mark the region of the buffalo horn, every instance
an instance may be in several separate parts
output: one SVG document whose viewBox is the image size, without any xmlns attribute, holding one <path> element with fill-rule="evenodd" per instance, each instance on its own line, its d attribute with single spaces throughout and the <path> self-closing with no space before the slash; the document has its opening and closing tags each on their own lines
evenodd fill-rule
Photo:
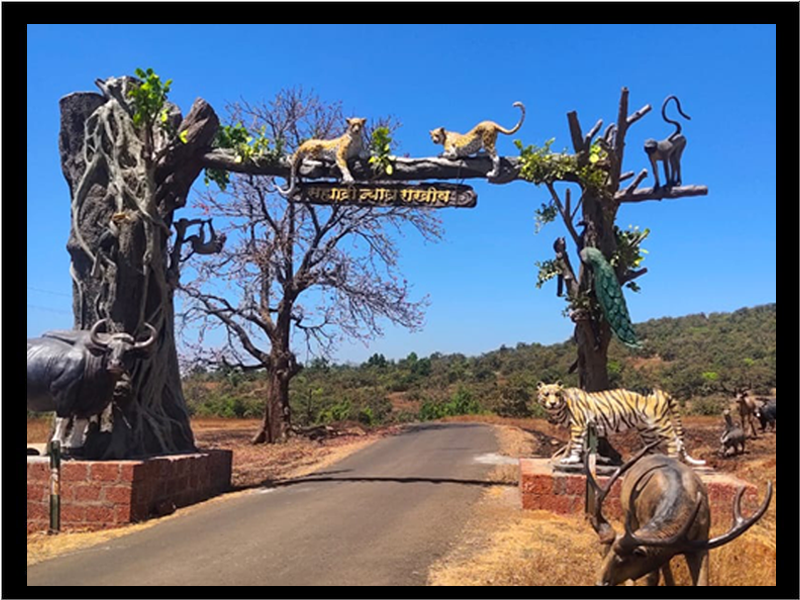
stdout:
<svg viewBox="0 0 800 600">
<path fill-rule="evenodd" d="M 101 319 L 94 324 L 91 329 L 89 333 L 90 338 L 91 342 L 97 346 L 104 348 L 107 347 L 109 342 L 101 339 L 98 331 L 101 325 L 105 325 L 107 328 L 108 319 Z"/>
<path fill-rule="evenodd" d="M 143 342 L 135 342 L 134 349 L 141 351 L 148 351 L 154 346 L 157 336 L 157 330 L 150 324 L 144 321 L 144 326 L 149 330 L 150 334 L 148 339 Z"/>
</svg>

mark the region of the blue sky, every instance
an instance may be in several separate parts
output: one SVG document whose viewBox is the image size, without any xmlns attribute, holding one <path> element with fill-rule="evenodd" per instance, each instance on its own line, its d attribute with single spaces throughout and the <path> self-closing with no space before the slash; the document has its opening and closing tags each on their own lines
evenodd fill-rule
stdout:
<svg viewBox="0 0 800 600">
<path fill-rule="evenodd" d="M 517 155 L 512 139 L 538 145 L 555 137 L 554 150 L 571 149 L 566 113 L 576 109 L 585 132 L 600 118 L 607 124 L 615 120 L 621 87 L 629 87 L 631 113 L 648 103 L 655 109 L 629 130 L 624 170 L 650 168 L 642 148 L 645 138 L 664 138 L 673 130 L 659 116 L 663 98 L 675 93 L 692 119 L 683 126 L 688 142 L 683 159 L 683 184 L 707 184 L 709 196 L 622 206 L 617 224 L 647 226 L 653 231 L 646 241 L 648 274 L 638 280 L 642 293 L 625 292 L 633 322 L 659 317 L 730 310 L 776 301 L 776 42 L 774 25 L 430 25 L 285 26 L 281 25 L 27 25 L 27 330 L 29 338 L 47 329 L 71 327 L 71 286 L 68 271 L 69 193 L 61 172 L 58 149 L 59 98 L 74 91 L 95 90 L 93 80 L 148 67 L 174 81 L 170 99 L 187 112 L 196 96 L 206 98 L 224 119 L 226 102 L 244 99 L 254 102 L 270 99 L 282 88 L 301 85 L 328 101 L 342 100 L 346 114 L 371 118 L 392 114 L 403 123 L 396 135 L 400 153 L 426 157 L 442 151 L 432 144 L 427 131 L 439 125 L 462 133 L 484 118 L 511 127 L 519 117 L 513 101 L 525 102 L 528 116 L 519 133 L 497 140 L 501 155 Z M 396 359 L 414 351 L 421 356 L 437 351 L 476 354 L 519 342 L 555 343 L 566 340 L 573 332 L 553 283 L 537 290 L 535 261 L 552 258 L 552 241 L 566 232 L 557 221 L 535 236 L 534 210 L 548 199 L 547 189 L 520 182 L 500 186 L 472 180 L 479 197 L 476 209 L 442 209 L 445 237 L 438 245 L 425 244 L 412 235 L 399 240 L 403 270 L 418 297 L 429 295 L 425 329 L 414 334 L 387 326 L 386 335 L 368 345 L 342 343 L 335 358 L 360 362 L 376 351 Z M 647 50 L 652 39 L 670 39 L 668 56 L 655 56 Z"/>
</svg>

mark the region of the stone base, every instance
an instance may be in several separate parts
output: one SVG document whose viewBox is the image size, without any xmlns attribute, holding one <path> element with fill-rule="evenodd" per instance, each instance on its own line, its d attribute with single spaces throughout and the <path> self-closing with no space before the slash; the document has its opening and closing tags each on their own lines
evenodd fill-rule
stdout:
<svg viewBox="0 0 800 600">
<path fill-rule="evenodd" d="M 559 472 L 554 472 L 549 460 L 545 458 L 520 459 L 520 483 L 523 509 L 546 510 L 559 514 L 583 514 L 585 509 L 586 480 L 584 475 Z M 707 467 L 694 467 L 707 487 L 713 525 L 718 523 L 729 527 L 733 515 L 732 508 L 737 490 L 743 485 L 746 489 L 742 503 L 744 516 L 751 514 L 763 498 L 764 490 L 758 491 L 756 487 L 732 476 L 715 472 Z M 623 516 L 619 499 L 621 480 L 614 484 L 603 507 L 603 514 L 609 518 L 619 519 Z M 598 476 L 599 485 L 604 485 L 609 477 Z"/>
<path fill-rule="evenodd" d="M 193 504 L 228 490 L 231 486 L 232 450 L 211 450 L 202 453 L 162 456 L 140 460 L 96 461 L 64 460 L 61 469 L 61 531 L 111 528 L 172 512 L 177 508 Z M 27 456 L 27 532 L 49 529 L 49 458 L 45 456 Z"/>
</svg>

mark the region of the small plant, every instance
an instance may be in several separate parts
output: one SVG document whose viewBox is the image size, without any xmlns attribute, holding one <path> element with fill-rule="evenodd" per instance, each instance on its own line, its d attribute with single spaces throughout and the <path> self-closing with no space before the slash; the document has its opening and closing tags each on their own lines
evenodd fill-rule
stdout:
<svg viewBox="0 0 800 600">
<path fill-rule="evenodd" d="M 538 147 L 534 145 L 524 146 L 521 141 L 515 139 L 514 144 L 520 152 L 520 177 L 537 185 L 563 179 L 569 173 L 575 173 L 577 169 L 577 162 L 575 158 L 565 153 L 555 153 L 550 150 L 555 138 L 545 141 L 544 146 Z"/>
<path fill-rule="evenodd" d="M 641 248 L 641 243 L 646 239 L 650 232 L 649 227 L 640 232 L 639 227 L 629 225 L 628 230 L 624 231 L 615 225 L 614 228 L 617 244 L 617 249 L 611 257 L 609 263 L 615 267 L 622 266 L 626 269 L 635 269 L 639 267 L 645 258 L 644 255 L 648 253 L 645 249 Z M 635 292 L 640 291 L 640 287 L 633 282 L 630 282 L 625 286 Z"/>
<path fill-rule="evenodd" d="M 380 176 L 384 174 L 390 177 L 393 173 L 394 169 L 393 161 L 395 157 L 391 155 L 391 150 L 392 138 L 388 127 L 382 126 L 375 129 L 372 133 L 370 140 L 370 155 L 369 162 L 376 176 Z"/>
<path fill-rule="evenodd" d="M 699 397 L 691 401 L 691 408 L 689 413 L 693 415 L 708 416 L 720 416 L 727 404 L 727 400 L 710 397 Z"/>
<path fill-rule="evenodd" d="M 161 128 L 166 128 L 168 120 L 168 110 L 166 106 L 167 98 L 172 82 L 171 78 L 163 83 L 159 76 L 150 68 L 143 70 L 138 67 L 135 71 L 136 76 L 142 80 L 141 84 L 128 90 L 128 95 L 132 100 L 134 112 L 132 119 L 134 124 L 137 128 L 151 128 L 158 118 Z"/>
<path fill-rule="evenodd" d="M 535 223 L 535 233 L 538 234 L 546 224 L 554 221 L 558 215 L 558 209 L 552 201 L 551 202 L 542 204 L 540 208 L 536 209 L 534 212 L 536 218 Z"/>
<path fill-rule="evenodd" d="M 358 422 L 366 426 L 372 426 L 375 421 L 374 413 L 370 407 L 364 407 L 359 410 L 358 417 Z"/>
<path fill-rule="evenodd" d="M 536 286 L 537 288 L 541 288 L 546 282 L 562 274 L 562 271 L 556 260 L 547 260 L 543 261 L 537 261 L 533 264 L 539 268 L 538 272 Z"/>
<path fill-rule="evenodd" d="M 262 126 L 257 134 L 252 133 L 239 122 L 234 125 L 228 125 L 220 127 L 211 146 L 216 148 L 233 150 L 235 163 L 247 163 L 252 162 L 256 159 L 265 159 L 269 162 L 277 162 L 283 157 L 285 142 L 281 139 L 276 140 L 273 146 L 271 141 L 265 136 L 267 126 Z M 228 171 L 220 169 L 206 169 L 204 180 L 208 186 L 213 180 L 223 192 L 230 182 L 230 175 Z"/>
</svg>

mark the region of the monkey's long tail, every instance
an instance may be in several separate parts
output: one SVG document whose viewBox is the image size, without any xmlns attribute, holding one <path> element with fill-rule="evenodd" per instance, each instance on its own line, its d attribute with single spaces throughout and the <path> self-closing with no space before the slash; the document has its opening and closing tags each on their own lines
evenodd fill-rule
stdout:
<svg viewBox="0 0 800 600">
<path fill-rule="evenodd" d="M 691 120 L 691 118 L 683 112 L 678 97 L 674 95 L 669 95 L 665 100 L 662 106 L 662 116 L 665 121 L 675 126 L 677 130 L 672 134 L 675 135 L 680 134 L 682 130 L 682 126 L 679 122 L 669 119 L 666 114 L 666 108 L 668 103 L 670 99 L 674 99 L 679 113 L 682 116 L 688 120 Z"/>
<path fill-rule="evenodd" d="M 510 129 L 506 129 L 502 127 L 498 126 L 498 131 L 510 135 L 514 133 L 519 130 L 524 121 L 526 112 L 525 105 L 521 102 L 518 101 L 513 103 L 513 106 L 520 108 L 522 113 L 519 121 L 514 127 Z"/>
<path fill-rule="evenodd" d="M 291 163 L 291 168 L 289 182 L 289 186 L 284 189 L 276 185 L 276 190 L 280 196 L 284 198 L 288 198 L 292 196 L 296 189 L 296 181 L 297 161 L 293 156 Z"/>
</svg>

